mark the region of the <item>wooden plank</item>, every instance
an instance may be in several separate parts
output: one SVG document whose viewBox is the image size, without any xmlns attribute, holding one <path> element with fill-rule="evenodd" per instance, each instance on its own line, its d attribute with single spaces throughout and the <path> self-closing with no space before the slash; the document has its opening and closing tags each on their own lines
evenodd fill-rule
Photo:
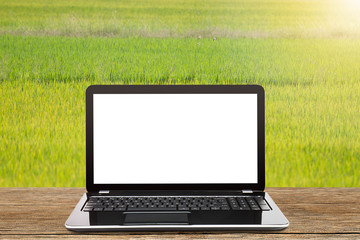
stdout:
<svg viewBox="0 0 360 240">
<path fill-rule="evenodd" d="M 290 221 L 290 227 L 282 231 L 268 232 L 267 238 L 277 237 L 298 238 L 327 238 L 331 236 L 360 238 L 360 206 L 355 204 L 360 197 L 360 188 L 268 188 L 267 191 L 272 197 Z M 0 188 L 0 230 L 1 238 L 12 238 L 19 233 L 22 239 L 29 237 L 34 238 L 45 234 L 48 238 L 57 236 L 64 238 L 69 235 L 73 237 L 95 237 L 100 235 L 81 235 L 66 230 L 64 226 L 65 221 L 84 192 L 84 188 Z M 257 232 L 253 234 L 245 233 L 203 232 L 195 233 L 151 233 L 122 233 L 101 233 L 101 236 L 111 235 L 111 239 L 115 236 L 122 238 L 143 238 L 147 237 L 154 238 L 172 238 L 176 237 L 196 239 L 209 238 L 220 238 L 224 239 L 263 236 Z"/>
<path fill-rule="evenodd" d="M 186 240 L 190 239 L 194 240 L 201 239 L 222 239 L 226 240 L 233 239 L 325 239 L 329 240 L 346 239 L 359 239 L 360 236 L 357 234 L 265 234 L 267 235 L 261 234 L 252 233 L 220 234 L 182 234 L 184 233 L 176 234 L 178 233 L 170 234 L 155 234 L 151 233 L 146 235 L 100 235 L 102 234 L 91 235 L 85 234 L 79 235 L 0 235 L 2 239 L 63 239 L 126 239 L 173 239 Z"/>
<path fill-rule="evenodd" d="M 360 188 L 266 188 L 266 190 L 277 204 L 353 204 L 358 201 L 360 194 Z"/>
</svg>

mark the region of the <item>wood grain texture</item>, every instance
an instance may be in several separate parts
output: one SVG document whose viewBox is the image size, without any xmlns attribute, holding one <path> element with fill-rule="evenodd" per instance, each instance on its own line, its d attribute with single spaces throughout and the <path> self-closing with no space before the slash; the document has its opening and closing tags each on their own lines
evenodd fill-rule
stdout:
<svg viewBox="0 0 360 240">
<path fill-rule="evenodd" d="M 271 188 L 265 189 L 278 205 L 290 222 L 290 227 L 282 231 L 256 232 L 155 232 L 122 232 L 81 234 L 68 231 L 63 225 L 84 192 L 84 188 L 0 188 L 0 239 L 27 238 L 69 238 L 90 239 L 94 238 L 143 239 L 174 239 L 243 239 L 271 238 L 310 239 L 360 239 L 360 205 L 356 203 L 360 200 L 360 188 Z"/>
</svg>

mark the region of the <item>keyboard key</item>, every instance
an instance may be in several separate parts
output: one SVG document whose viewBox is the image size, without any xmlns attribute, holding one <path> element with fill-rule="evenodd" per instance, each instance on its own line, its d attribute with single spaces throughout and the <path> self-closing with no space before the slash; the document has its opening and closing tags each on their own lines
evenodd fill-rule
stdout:
<svg viewBox="0 0 360 240">
<path fill-rule="evenodd" d="M 200 208 L 198 207 L 191 207 L 191 210 L 200 210 Z"/>
<path fill-rule="evenodd" d="M 211 210 L 220 210 L 220 207 L 211 207 Z"/>
<path fill-rule="evenodd" d="M 179 207 L 178 210 L 181 211 L 186 211 L 190 210 L 189 207 Z"/>
<path fill-rule="evenodd" d="M 240 207 L 239 210 L 252 210 L 248 207 Z"/>
<path fill-rule="evenodd" d="M 267 205 L 260 205 L 261 210 L 266 211 L 270 211 L 270 207 Z"/>
<path fill-rule="evenodd" d="M 157 207 L 153 207 L 143 208 L 131 207 L 129 206 L 127 210 L 130 211 L 175 211 L 177 210 L 176 207 L 163 207 L 165 208 Z"/>
<path fill-rule="evenodd" d="M 240 203 L 239 206 L 242 207 L 248 207 L 250 206 L 246 203 Z"/>
<path fill-rule="evenodd" d="M 92 202 L 87 202 L 86 205 L 89 206 L 95 206 L 100 204 L 102 203 Z"/>
<path fill-rule="evenodd" d="M 114 211 L 126 211 L 126 207 L 116 207 L 118 208 L 114 208 Z"/>
<path fill-rule="evenodd" d="M 93 211 L 103 211 L 103 208 L 94 208 Z"/>
<path fill-rule="evenodd" d="M 266 201 L 264 200 L 266 199 L 260 198 L 255 198 L 261 209 L 261 210 L 265 211 L 269 211 L 271 210 Z"/>
<path fill-rule="evenodd" d="M 260 210 L 262 210 L 258 207 L 252 207 L 251 210 L 257 210 L 255 211 Z"/>
</svg>

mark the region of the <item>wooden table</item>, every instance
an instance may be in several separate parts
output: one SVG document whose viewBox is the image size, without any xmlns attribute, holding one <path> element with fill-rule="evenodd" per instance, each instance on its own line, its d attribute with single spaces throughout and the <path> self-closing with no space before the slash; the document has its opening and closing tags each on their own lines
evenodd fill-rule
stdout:
<svg viewBox="0 0 360 240">
<path fill-rule="evenodd" d="M 345 238 L 360 239 L 360 188 L 270 188 L 266 190 L 278 205 L 290 222 L 290 226 L 286 229 L 281 231 L 255 232 L 210 232 L 146 232 L 78 233 L 68 231 L 64 226 L 65 221 L 84 192 L 84 188 L 0 188 L 0 239 L 25 238 L 80 238 L 84 239 L 93 238 L 103 238 L 142 239 L 146 238 L 157 239 L 163 238 L 196 239 L 221 239 L 244 238 L 249 239 L 266 238 L 317 239 L 315 238 L 332 239 Z"/>
</svg>

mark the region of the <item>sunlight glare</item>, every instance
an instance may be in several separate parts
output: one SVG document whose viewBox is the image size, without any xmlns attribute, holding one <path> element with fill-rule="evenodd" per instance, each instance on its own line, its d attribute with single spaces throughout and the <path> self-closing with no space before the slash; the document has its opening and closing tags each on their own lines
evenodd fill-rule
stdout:
<svg viewBox="0 0 360 240">
<path fill-rule="evenodd" d="M 345 0 L 344 3 L 345 7 L 352 11 L 359 11 L 360 9 L 360 0 Z"/>
</svg>

